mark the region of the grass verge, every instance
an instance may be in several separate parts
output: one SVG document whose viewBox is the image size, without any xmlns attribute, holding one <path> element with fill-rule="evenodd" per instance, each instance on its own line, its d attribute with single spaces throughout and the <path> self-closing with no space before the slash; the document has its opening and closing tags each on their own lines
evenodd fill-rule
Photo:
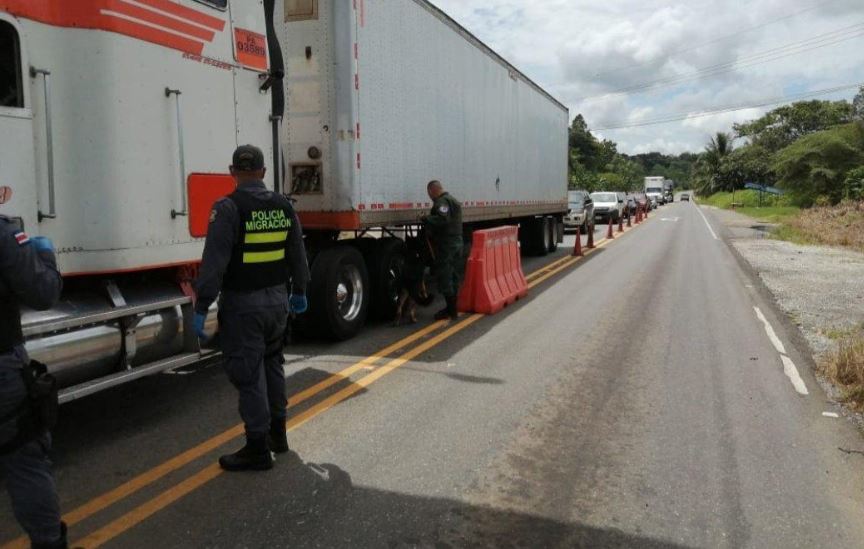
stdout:
<svg viewBox="0 0 864 549">
<path fill-rule="evenodd" d="M 775 233 L 775 237 L 794 242 L 806 244 L 819 244 L 851 248 L 860 252 L 864 252 L 864 202 L 844 202 L 836 206 L 816 207 L 804 210 L 799 214 L 784 220 L 780 229 Z"/>
<path fill-rule="evenodd" d="M 844 337 L 840 339 L 836 350 L 828 354 L 820 361 L 819 368 L 824 375 L 840 388 L 843 400 L 853 409 L 860 412 L 864 411 L 864 330 Z"/>
<path fill-rule="evenodd" d="M 763 222 L 775 224 L 783 223 L 799 214 L 801 209 L 794 206 L 770 206 L 766 207 L 741 207 L 734 210 L 738 212 Z"/>
</svg>

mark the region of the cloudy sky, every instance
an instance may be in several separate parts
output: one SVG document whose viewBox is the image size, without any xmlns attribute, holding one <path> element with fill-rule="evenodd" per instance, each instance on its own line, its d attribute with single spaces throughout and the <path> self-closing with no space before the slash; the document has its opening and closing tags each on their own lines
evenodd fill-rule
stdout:
<svg viewBox="0 0 864 549">
<path fill-rule="evenodd" d="M 581 112 L 596 135 L 617 141 L 620 151 L 633 154 L 656 150 L 672 154 L 701 148 L 713 132 L 728 130 L 733 122 L 752 119 L 774 106 L 753 108 L 701 117 L 692 114 L 754 104 L 864 82 L 864 0 L 542 0 L 431 0 L 567 105 L 573 116 Z M 685 118 L 666 124 L 610 129 L 670 118 Z M 856 90 L 843 90 L 819 98 L 852 98 Z"/>
</svg>

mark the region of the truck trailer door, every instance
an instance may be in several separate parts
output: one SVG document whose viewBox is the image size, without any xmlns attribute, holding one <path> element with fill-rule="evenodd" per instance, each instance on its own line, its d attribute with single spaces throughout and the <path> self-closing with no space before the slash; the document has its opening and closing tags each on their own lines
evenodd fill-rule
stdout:
<svg viewBox="0 0 864 549">
<path fill-rule="evenodd" d="M 267 82 L 270 65 L 268 46 L 266 16 L 268 8 L 272 13 L 273 5 L 272 0 L 248 0 L 241 2 L 231 2 L 230 7 L 235 62 L 239 66 L 234 70 L 236 111 L 236 135 L 238 144 L 254 144 L 264 151 L 268 173 L 267 181 L 272 181 L 271 177 L 274 173 L 273 152 L 273 142 L 270 116 L 272 108 L 271 94 L 282 87 L 282 78 Z"/>
<path fill-rule="evenodd" d="M 13 19 L 0 13 L 0 214 L 15 218 L 21 218 L 26 228 L 34 233 L 38 223 L 37 188 L 34 149 L 34 117 L 30 103 L 31 95 L 26 84 L 30 81 L 26 68 L 23 46 L 19 29 Z"/>
</svg>

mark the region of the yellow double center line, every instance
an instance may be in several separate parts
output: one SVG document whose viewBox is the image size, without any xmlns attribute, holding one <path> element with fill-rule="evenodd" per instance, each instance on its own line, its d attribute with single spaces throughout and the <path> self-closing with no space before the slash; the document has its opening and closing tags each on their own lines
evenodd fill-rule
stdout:
<svg viewBox="0 0 864 549">
<path fill-rule="evenodd" d="M 78 507 L 65 515 L 63 519 L 70 527 L 130 496 L 245 433 L 243 425 L 239 424 L 215 436 Z M 217 463 L 213 463 L 72 545 L 79 547 L 98 547 L 123 533 L 222 474 L 222 470 Z M 435 347 L 482 318 L 483 314 L 473 314 L 453 326 L 384 364 L 360 379 L 289 419 L 287 425 L 288 431 L 296 429 L 318 415 L 322 414 L 423 353 Z M 376 363 L 426 337 L 446 325 L 448 321 L 437 321 L 289 398 L 288 407 L 293 408 Z M 532 288 L 576 263 L 582 257 L 564 257 L 528 275 L 528 287 Z M 0 549 L 24 549 L 29 545 L 25 537 L 20 537 Z M 584 251 L 587 256 L 612 241 L 605 239 L 598 242 L 595 248 Z"/>
</svg>

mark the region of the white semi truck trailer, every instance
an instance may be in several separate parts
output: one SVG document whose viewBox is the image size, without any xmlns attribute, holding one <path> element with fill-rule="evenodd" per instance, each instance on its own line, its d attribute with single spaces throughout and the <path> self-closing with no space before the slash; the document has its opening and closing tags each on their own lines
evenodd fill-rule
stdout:
<svg viewBox="0 0 864 549">
<path fill-rule="evenodd" d="M 665 178 L 661 176 L 649 176 L 644 178 L 644 191 L 647 197 L 655 202 L 658 206 L 665 203 L 664 190 L 664 184 Z"/>
<path fill-rule="evenodd" d="M 394 309 L 393 281 L 402 263 L 403 239 L 430 205 L 424 186 L 437 178 L 463 203 L 466 231 L 503 224 L 519 224 L 523 246 L 541 254 L 555 249 L 563 234 L 562 216 L 567 212 L 567 108 L 426 0 L 0 0 L 0 187 L 4 200 L 0 213 L 15 218 L 28 233 L 53 239 L 66 288 L 59 305 L 48 312 L 24 311 L 26 346 L 33 357 L 47 363 L 62 385 L 63 402 L 151 374 L 192 364 L 202 357 L 191 329 L 193 288 L 212 202 L 234 189 L 226 167 L 237 144 L 254 143 L 266 150 L 273 189 L 292 195 L 303 222 L 312 271 L 309 321 L 312 328 L 341 339 L 357 334 L 371 312 L 384 317 Z"/>
</svg>

